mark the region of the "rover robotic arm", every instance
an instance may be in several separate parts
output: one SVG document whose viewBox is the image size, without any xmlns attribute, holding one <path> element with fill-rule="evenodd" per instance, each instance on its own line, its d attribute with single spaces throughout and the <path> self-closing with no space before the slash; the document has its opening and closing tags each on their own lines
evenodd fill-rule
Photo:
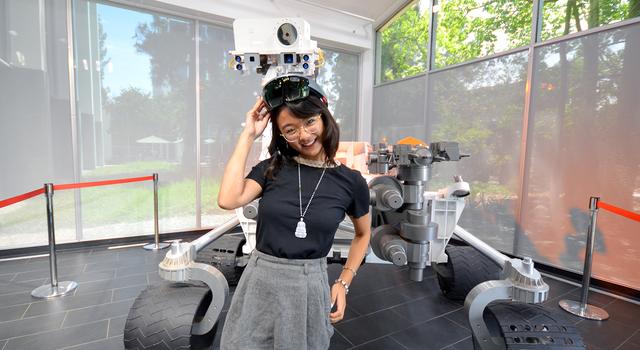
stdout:
<svg viewBox="0 0 640 350">
<path fill-rule="evenodd" d="M 549 287 L 542 279 L 530 258 L 512 259 L 497 251 L 456 224 L 465 205 L 465 198 L 470 192 L 469 185 L 458 176 L 454 177 L 454 184 L 435 192 L 424 191 L 430 178 L 432 165 L 437 162 L 460 160 L 468 155 L 461 154 L 457 142 L 436 142 L 426 146 L 396 145 L 391 148 L 384 144 L 379 144 L 369 156 L 368 165 L 371 173 L 386 174 L 374 179 L 370 184 L 372 210 L 373 214 L 372 249 L 377 257 L 399 266 L 409 265 L 409 279 L 416 281 L 422 281 L 424 268 L 428 265 L 446 263 L 449 258 L 445 252 L 445 247 L 453 234 L 496 263 L 502 270 L 500 279 L 482 282 L 468 292 L 465 303 L 476 346 L 482 349 L 505 349 L 504 338 L 492 336 L 483 318 L 483 313 L 488 304 L 496 300 L 508 300 L 529 303 L 541 303 L 547 299 Z M 389 175 L 395 168 L 395 175 Z"/>
</svg>

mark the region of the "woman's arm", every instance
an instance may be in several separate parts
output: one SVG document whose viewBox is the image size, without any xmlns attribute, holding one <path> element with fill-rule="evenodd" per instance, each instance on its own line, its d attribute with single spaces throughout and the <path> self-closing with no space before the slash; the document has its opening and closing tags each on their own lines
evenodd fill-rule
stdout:
<svg viewBox="0 0 640 350">
<path fill-rule="evenodd" d="M 350 285 L 360 265 L 364 258 L 369 245 L 371 234 L 371 219 L 370 212 L 358 218 L 350 217 L 354 225 L 355 235 L 350 246 L 348 257 L 343 270 L 339 278 L 347 284 L 345 285 Z M 343 285 L 339 282 L 333 284 L 331 290 L 331 296 L 332 304 L 337 305 L 337 310 L 329 315 L 332 323 L 342 320 L 346 307 L 346 291 Z"/>
<path fill-rule="evenodd" d="M 270 117 L 268 113 L 265 114 L 265 105 L 261 97 L 259 98 L 251 110 L 247 113 L 245 121 L 245 127 L 240 136 L 233 152 L 225 168 L 220 187 L 218 198 L 218 206 L 224 209 L 234 209 L 242 206 L 250 202 L 259 196 L 262 191 L 262 187 L 254 180 L 244 178 L 244 172 L 248 155 L 255 139 L 260 136 L 266 127 Z"/>
</svg>

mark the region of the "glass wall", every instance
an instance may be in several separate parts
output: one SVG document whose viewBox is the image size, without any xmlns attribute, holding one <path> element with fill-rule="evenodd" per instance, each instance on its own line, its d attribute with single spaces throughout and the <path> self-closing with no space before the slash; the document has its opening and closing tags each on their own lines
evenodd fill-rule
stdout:
<svg viewBox="0 0 640 350">
<path fill-rule="evenodd" d="M 419 75 L 419 76 L 396 82 L 385 84 L 374 89 L 373 98 L 372 143 L 376 143 L 383 142 L 393 144 L 405 137 L 410 136 L 417 138 L 421 138 L 426 137 L 425 122 L 425 75 Z"/>
<path fill-rule="evenodd" d="M 429 188 L 435 190 L 445 187 L 452 183 L 454 175 L 460 175 L 470 184 L 472 191 L 459 224 L 498 249 L 512 253 L 516 221 L 515 214 L 519 199 L 519 161 L 527 66 L 527 51 L 518 53 L 435 73 L 429 76 L 429 86 L 426 135 L 426 142 L 455 141 L 460 143 L 462 153 L 470 154 L 470 158 L 464 158 L 457 162 L 442 162 L 434 165 Z"/>
<path fill-rule="evenodd" d="M 640 16 L 640 2 L 631 0 L 561 0 L 557 1 L 545 1 L 544 4 L 542 28 L 542 39 L 545 40 L 605 25 Z"/>
<path fill-rule="evenodd" d="M 195 44 L 194 21 L 147 11 L 136 10 L 94 1 L 76 0 L 73 9 L 75 45 L 76 81 L 79 151 L 82 181 L 133 177 L 159 173 L 159 202 L 160 231 L 164 232 L 195 226 L 195 189 L 196 145 L 195 90 Z M 137 235 L 152 232 L 153 195 L 151 182 L 103 187 L 82 190 L 81 209 L 84 239 L 93 239 L 127 235 Z M 115 222 L 119 223 L 105 231 L 105 226 Z"/>
<path fill-rule="evenodd" d="M 0 199 L 16 196 L 42 187 L 45 182 L 65 183 L 73 182 L 73 165 L 67 53 L 66 4 L 64 0 L 41 1 L 37 0 L 0 0 L 0 162 L 2 169 L 0 173 Z M 10 248 L 41 244 L 47 240 L 44 196 L 40 196 L 0 209 L 0 238 L 2 248 Z M 59 242 L 75 240 L 73 192 L 57 192 L 54 198 L 56 205 L 56 231 Z"/>
<path fill-rule="evenodd" d="M 532 108 L 527 158 L 528 164 L 522 222 L 524 232 L 516 248 L 518 253 L 531 255 L 542 261 L 581 273 L 589 215 L 588 206 L 590 196 L 599 196 L 603 201 L 640 213 L 640 111 L 640 59 L 640 24 L 624 28 L 601 33 L 542 47 L 536 52 L 534 78 L 532 92 L 535 103 Z M 593 270 L 594 276 L 637 289 L 640 287 L 640 275 L 631 267 L 640 264 L 640 223 L 600 210 L 598 215 Z"/>
<path fill-rule="evenodd" d="M 66 0 L 0 0 L 0 164 L 11 165 L 11 171 L 0 171 L 0 200 L 43 187 L 44 181 L 58 184 L 135 177 L 159 173 L 160 232 L 183 231 L 218 225 L 234 214 L 217 208 L 216 200 L 223 169 L 242 129 L 246 112 L 259 94 L 262 75 L 243 75 L 228 68 L 228 51 L 234 48 L 233 31 L 192 19 L 105 1 L 73 0 L 71 9 L 66 9 Z M 153 233 L 153 187 L 151 181 L 56 192 L 54 199 L 57 242 L 103 239 Z M 317 79 L 327 94 L 331 109 L 340 123 L 343 140 L 355 140 L 358 87 L 359 55 L 325 49 L 325 65 Z M 47 244 L 43 195 L 0 210 L 0 249 Z M 71 14 L 73 29 L 73 75 L 69 71 L 67 32 L 67 13 Z M 262 144 L 258 139 L 248 160 L 248 169 L 258 161 Z M 72 117 L 69 86 L 69 78 L 74 77 L 76 118 Z"/>
<path fill-rule="evenodd" d="M 429 1 L 423 0 L 416 0 L 406 7 L 377 32 L 377 42 L 376 83 L 380 83 L 416 75 L 426 71 L 428 59 L 428 29 L 430 17 L 428 10 Z"/>
<path fill-rule="evenodd" d="M 531 24 L 533 1 L 525 0 L 499 1 L 473 0 L 450 0 L 441 2 L 437 7 L 436 47 L 435 54 L 435 67 L 439 68 L 523 46 L 529 43 L 531 35 Z"/>
<path fill-rule="evenodd" d="M 201 160 L 202 226 L 215 226 L 232 217 L 234 213 L 220 209 L 217 205 L 217 196 L 225 165 L 235 147 L 237 139 L 244 127 L 245 113 L 252 107 L 260 93 L 261 76 L 254 74 L 243 75 L 239 72 L 231 70 L 228 65 L 230 57 L 226 53 L 234 48 L 233 34 L 232 30 L 201 23 L 199 30 L 200 40 L 200 70 Z M 258 139 L 247 162 L 247 169 L 257 163 L 262 145 L 261 139 Z"/>
<path fill-rule="evenodd" d="M 324 65 L 320 70 L 317 79 L 318 84 L 322 87 L 327 97 L 330 109 L 340 127 L 340 141 L 356 141 L 356 131 L 358 96 L 359 66 L 359 56 L 356 54 L 341 52 L 328 49 L 324 49 L 325 59 Z"/>
<path fill-rule="evenodd" d="M 423 135 L 426 142 L 444 140 L 460 142 L 461 151 L 472 155 L 458 163 L 435 164 L 430 189 L 436 189 L 451 181 L 451 175 L 460 174 L 471 184 L 472 193 L 459 223 L 498 249 L 580 273 L 583 265 L 586 234 L 589 221 L 589 197 L 598 195 L 604 201 L 634 212 L 640 212 L 640 119 L 637 112 L 640 108 L 640 60 L 635 59 L 640 49 L 640 24 L 637 20 L 611 24 L 639 16 L 640 6 L 637 1 L 581 1 L 533 2 L 541 7 L 542 40 L 610 24 L 607 29 L 557 40 L 550 44 L 532 42 L 532 3 L 508 2 L 447 1 L 433 8 L 437 12 L 435 66 L 438 70 L 426 73 L 421 80 L 427 82 L 428 89 L 424 97 L 406 95 L 420 88 L 413 78 L 379 85 L 374 88 L 373 143 L 392 133 L 391 143 L 405 136 Z M 601 210 L 596 231 L 595 277 L 640 290 L 640 276 L 628 267 L 640 263 L 639 223 Z M 465 64 L 468 60 L 493 53 L 494 57 Z M 528 46 L 502 55 L 494 55 L 500 51 L 519 46 Z M 414 118 L 426 106 L 424 120 Z"/>
</svg>

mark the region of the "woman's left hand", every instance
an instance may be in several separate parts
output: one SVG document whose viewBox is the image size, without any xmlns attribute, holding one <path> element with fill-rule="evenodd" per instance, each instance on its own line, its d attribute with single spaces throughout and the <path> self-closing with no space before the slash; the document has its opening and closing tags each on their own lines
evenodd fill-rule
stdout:
<svg viewBox="0 0 640 350">
<path fill-rule="evenodd" d="M 331 324 L 332 323 L 335 323 L 343 319 L 346 307 L 346 293 L 344 287 L 339 283 L 334 283 L 331 289 L 331 300 L 332 304 L 336 310 L 336 311 L 329 314 Z"/>
</svg>

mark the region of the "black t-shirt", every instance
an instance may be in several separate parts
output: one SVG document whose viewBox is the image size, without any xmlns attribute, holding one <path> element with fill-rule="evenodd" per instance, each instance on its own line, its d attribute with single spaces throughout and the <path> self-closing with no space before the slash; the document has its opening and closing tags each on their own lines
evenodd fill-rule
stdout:
<svg viewBox="0 0 640 350">
<path fill-rule="evenodd" d="M 263 253 L 278 257 L 292 259 L 311 259 L 324 257 L 329 253 L 337 228 L 346 215 L 357 218 L 369 213 L 369 190 L 366 181 L 359 172 L 342 165 L 332 168 L 327 168 L 323 178 L 304 217 L 307 235 L 304 239 L 295 237 L 295 231 L 300 218 L 300 204 L 298 186 L 298 163 L 294 161 L 285 161 L 275 180 L 268 180 L 264 174 L 271 159 L 266 159 L 254 166 L 246 178 L 256 181 L 263 189 L 259 207 L 257 225 L 256 248 Z M 318 168 L 300 164 L 300 175 L 302 187 L 302 210 L 304 211 L 322 172 L 322 168 Z"/>
</svg>

